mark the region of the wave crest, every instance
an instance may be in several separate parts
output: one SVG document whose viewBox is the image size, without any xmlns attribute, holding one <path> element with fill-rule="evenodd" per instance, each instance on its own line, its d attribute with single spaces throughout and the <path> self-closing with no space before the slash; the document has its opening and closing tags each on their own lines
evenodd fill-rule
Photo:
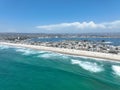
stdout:
<svg viewBox="0 0 120 90">
<path fill-rule="evenodd" d="M 114 71 L 114 75 L 115 74 L 119 76 L 120 76 L 120 66 L 116 65 L 114 65 L 113 64 L 112 69 Z"/>
<path fill-rule="evenodd" d="M 38 57 L 47 58 L 67 58 L 69 57 L 61 54 L 53 53 L 45 53 L 43 54 L 38 56 Z"/>
<path fill-rule="evenodd" d="M 5 45 L 0 45 L 0 49 L 6 49 L 11 48 L 9 46 Z"/>
<path fill-rule="evenodd" d="M 71 62 L 72 64 L 76 64 L 80 66 L 82 68 L 86 70 L 92 72 L 96 72 L 94 73 L 99 72 L 100 72 L 104 70 L 102 66 L 97 64 L 98 63 L 89 62 L 85 61 L 73 60 L 72 58 Z"/>
<path fill-rule="evenodd" d="M 25 55 L 29 55 L 34 54 L 44 53 L 46 51 L 37 51 L 29 49 L 23 48 L 17 48 L 16 51 L 18 52 L 22 52 L 24 56 Z"/>
</svg>

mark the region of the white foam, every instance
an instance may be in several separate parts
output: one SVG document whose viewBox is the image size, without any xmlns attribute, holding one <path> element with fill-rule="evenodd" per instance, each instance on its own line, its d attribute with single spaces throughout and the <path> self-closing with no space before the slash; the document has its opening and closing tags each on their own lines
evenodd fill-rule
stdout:
<svg viewBox="0 0 120 90">
<path fill-rule="evenodd" d="M 38 56 L 38 57 L 47 58 L 68 58 L 68 57 L 62 54 L 54 53 L 50 52 L 52 53 L 45 53 Z"/>
<path fill-rule="evenodd" d="M 113 43 L 109 41 L 103 43 L 109 44 Z"/>
<path fill-rule="evenodd" d="M 11 48 L 9 46 L 5 45 L 0 45 L 0 49 L 6 49 Z"/>
<path fill-rule="evenodd" d="M 37 57 L 47 58 L 51 58 L 49 57 L 54 56 L 52 55 L 47 53 L 45 54 L 40 55 Z"/>
<path fill-rule="evenodd" d="M 102 66 L 103 65 L 99 65 L 96 63 L 84 61 L 81 61 L 72 59 L 71 62 L 72 64 L 76 64 L 80 66 L 82 68 L 91 72 L 96 72 L 94 73 L 99 72 L 100 72 L 104 70 Z"/>
<path fill-rule="evenodd" d="M 116 65 L 114 65 L 113 64 L 112 69 L 114 71 L 114 75 L 115 74 L 119 76 L 120 76 L 120 66 Z"/>
<path fill-rule="evenodd" d="M 34 54 L 44 53 L 46 51 L 37 51 L 25 48 L 16 48 L 17 53 L 18 52 L 22 52 L 24 56 L 25 55 L 29 55 Z"/>
<path fill-rule="evenodd" d="M 100 58 L 96 58 L 87 56 L 83 56 L 71 55 L 66 55 L 69 56 L 76 57 L 85 59 L 89 59 L 97 61 L 102 61 L 114 63 L 120 63 L 120 61 L 112 60 L 104 59 Z"/>
</svg>

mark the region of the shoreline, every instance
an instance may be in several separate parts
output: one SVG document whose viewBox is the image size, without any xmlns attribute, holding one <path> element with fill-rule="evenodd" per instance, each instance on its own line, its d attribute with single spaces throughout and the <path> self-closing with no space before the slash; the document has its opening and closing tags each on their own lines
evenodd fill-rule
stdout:
<svg viewBox="0 0 120 90">
<path fill-rule="evenodd" d="M 9 43 L 5 42 L 0 42 L 0 45 L 7 45 L 11 46 L 22 47 L 34 49 L 39 50 L 50 51 L 59 53 L 64 54 L 73 55 L 78 56 L 82 56 L 90 58 L 91 58 L 106 59 L 110 61 L 120 61 L 120 55 L 112 54 L 98 52 L 86 51 L 81 50 L 69 49 L 51 47 L 41 46 L 32 45 L 22 44 Z"/>
</svg>

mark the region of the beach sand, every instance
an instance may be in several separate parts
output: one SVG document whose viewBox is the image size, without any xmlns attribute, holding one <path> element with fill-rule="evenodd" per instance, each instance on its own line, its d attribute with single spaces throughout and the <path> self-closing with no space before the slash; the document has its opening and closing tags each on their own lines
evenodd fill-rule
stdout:
<svg viewBox="0 0 120 90">
<path fill-rule="evenodd" d="M 84 56 L 88 57 L 97 58 L 111 60 L 116 61 L 120 61 L 120 55 L 114 54 L 103 53 L 99 52 L 86 51 L 80 50 L 68 49 L 64 48 L 66 49 L 62 48 L 51 47 L 41 46 L 32 45 L 22 44 L 18 44 L 12 43 L 0 42 L 1 45 L 8 45 L 18 47 L 22 47 L 34 49 L 41 50 L 50 51 L 60 53 L 72 55 L 80 56 Z"/>
</svg>

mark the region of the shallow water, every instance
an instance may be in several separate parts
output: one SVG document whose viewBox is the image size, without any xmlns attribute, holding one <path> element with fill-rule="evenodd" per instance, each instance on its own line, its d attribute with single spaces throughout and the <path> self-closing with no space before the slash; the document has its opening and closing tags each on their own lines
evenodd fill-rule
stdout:
<svg viewBox="0 0 120 90">
<path fill-rule="evenodd" d="M 56 53 L 43 51 L 39 51 L 25 48 L 18 48 L 0 45 L 0 90 L 120 90 L 120 63 L 118 62 L 111 62 L 103 60 L 94 59 L 81 57 L 77 57 Z"/>
</svg>

